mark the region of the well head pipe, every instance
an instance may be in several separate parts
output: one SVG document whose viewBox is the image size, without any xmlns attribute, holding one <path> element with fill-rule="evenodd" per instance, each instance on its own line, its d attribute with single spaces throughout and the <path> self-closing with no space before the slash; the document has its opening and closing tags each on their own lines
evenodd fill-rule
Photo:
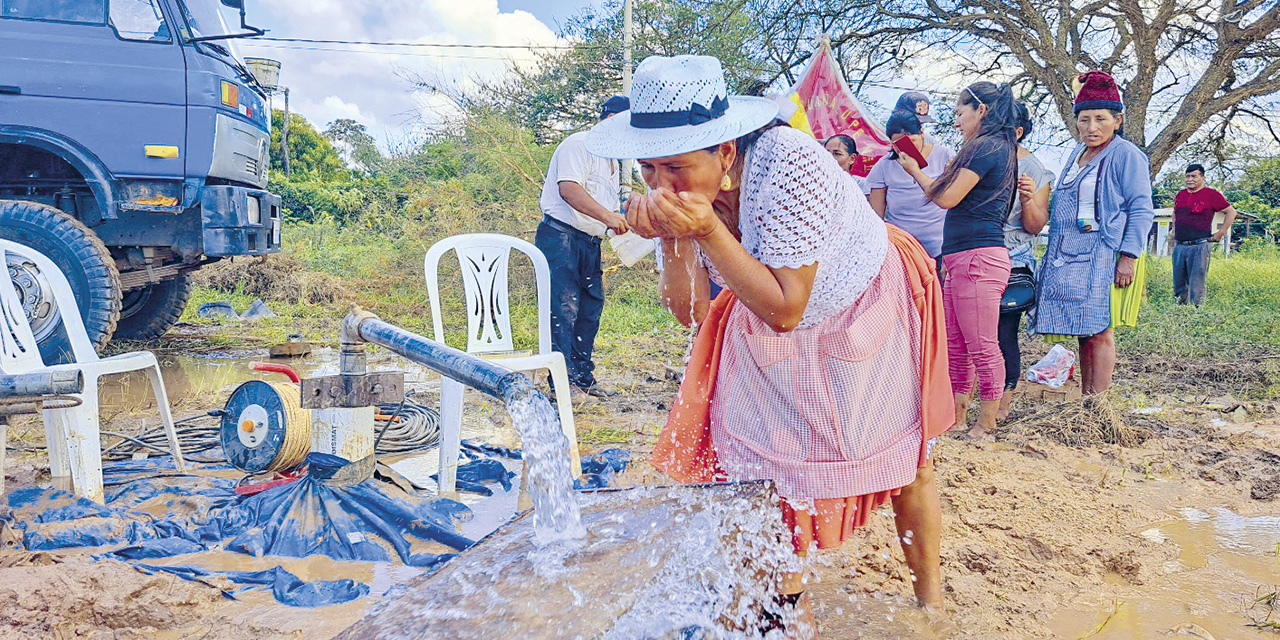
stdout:
<svg viewBox="0 0 1280 640">
<path fill-rule="evenodd" d="M 17 374 L 11 375 L 0 375 L 0 398 L 13 397 L 77 394 L 83 392 L 84 382 L 83 374 L 79 371 L 55 371 Z"/>
<path fill-rule="evenodd" d="M 359 340 L 382 346 L 408 359 L 496 398 L 505 401 L 525 393 L 537 393 L 531 381 L 524 375 L 388 323 L 356 306 L 343 322 L 342 337 L 345 346 L 350 333 Z"/>
</svg>

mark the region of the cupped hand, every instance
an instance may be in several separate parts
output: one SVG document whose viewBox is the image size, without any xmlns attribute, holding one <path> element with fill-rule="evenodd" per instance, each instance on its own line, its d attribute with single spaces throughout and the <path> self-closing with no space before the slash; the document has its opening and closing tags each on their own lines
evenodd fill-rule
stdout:
<svg viewBox="0 0 1280 640">
<path fill-rule="evenodd" d="M 658 230 L 660 236 L 666 238 L 697 238 L 706 237 L 716 230 L 721 223 L 714 210 L 709 199 L 701 194 L 690 192 L 681 192 L 677 193 L 665 188 L 659 188 L 652 191 L 648 196 L 647 214 L 654 227 Z"/>
<path fill-rule="evenodd" d="M 1136 259 L 1127 255 L 1121 254 L 1116 267 L 1115 282 L 1116 286 L 1123 288 L 1128 286 L 1133 283 L 1136 271 Z"/>
<path fill-rule="evenodd" d="M 651 239 L 662 236 L 650 215 L 650 204 L 648 195 L 635 193 L 629 199 L 626 208 L 627 213 L 626 221 L 630 229 L 643 237 Z"/>
</svg>

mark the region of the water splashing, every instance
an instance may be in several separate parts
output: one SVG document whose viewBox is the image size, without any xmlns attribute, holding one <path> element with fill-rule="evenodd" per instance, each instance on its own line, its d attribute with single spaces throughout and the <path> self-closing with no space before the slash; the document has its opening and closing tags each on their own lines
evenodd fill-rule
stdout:
<svg viewBox="0 0 1280 640">
<path fill-rule="evenodd" d="M 561 430 L 556 412 L 546 397 L 536 392 L 526 378 L 523 384 L 512 384 L 505 393 L 508 412 L 521 437 L 524 458 L 528 463 L 527 485 L 534 508 L 534 535 L 537 543 L 544 546 L 557 541 L 581 539 L 587 533 L 581 522 L 579 503 L 573 489 L 568 439 Z"/>
<path fill-rule="evenodd" d="M 529 530 L 533 525 L 528 515 L 518 519 L 431 574 L 423 576 L 371 610 L 364 620 L 346 631 L 340 640 L 354 640 L 372 637 L 399 640 L 427 637 L 478 640 L 515 637 L 596 638 L 603 640 L 638 640 L 684 638 L 751 640 L 781 640 L 781 631 L 764 629 L 765 618 L 776 618 L 799 628 L 798 611 L 780 604 L 776 593 L 780 575 L 804 570 L 790 545 L 790 532 L 771 503 L 772 485 L 757 483 L 644 487 L 579 493 L 587 536 L 581 540 L 538 547 Z M 544 572 L 541 556 L 572 547 L 555 573 Z"/>
</svg>

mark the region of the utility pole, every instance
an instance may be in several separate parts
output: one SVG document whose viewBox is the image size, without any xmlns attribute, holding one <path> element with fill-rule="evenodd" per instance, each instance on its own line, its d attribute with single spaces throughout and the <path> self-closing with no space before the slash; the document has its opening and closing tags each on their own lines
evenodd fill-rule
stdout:
<svg viewBox="0 0 1280 640">
<path fill-rule="evenodd" d="M 622 75 L 623 93 L 629 95 L 632 81 L 633 45 L 633 17 L 632 0 L 625 0 L 624 6 L 623 25 L 623 66 Z"/>
<path fill-rule="evenodd" d="M 286 177 L 290 176 L 289 156 L 288 137 L 290 125 L 289 90 L 287 87 L 282 87 L 284 98 L 284 120 L 282 132 L 282 167 Z"/>
<path fill-rule="evenodd" d="M 633 15 L 632 10 L 633 0 L 625 0 L 623 11 L 623 58 L 622 81 L 622 92 L 629 97 L 631 92 L 633 57 Z M 634 174 L 633 165 L 633 159 L 623 160 L 621 167 L 624 186 L 627 192 L 630 192 Z"/>
</svg>

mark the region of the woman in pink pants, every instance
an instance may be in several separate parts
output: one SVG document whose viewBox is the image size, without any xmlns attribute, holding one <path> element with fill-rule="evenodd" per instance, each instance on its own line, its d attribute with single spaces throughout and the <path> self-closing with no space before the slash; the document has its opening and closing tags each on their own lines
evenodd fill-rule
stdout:
<svg viewBox="0 0 1280 640">
<path fill-rule="evenodd" d="M 908 154 L 898 154 L 898 160 L 934 203 L 949 210 L 945 218 L 941 254 L 946 273 L 944 300 L 947 321 L 950 377 L 956 400 L 957 425 L 965 424 L 976 373 L 981 407 L 978 423 L 967 434 L 979 438 L 994 429 L 1005 382 L 1003 358 L 998 342 L 999 304 L 1010 275 L 1010 258 L 1004 244 L 1003 225 L 1013 201 L 1017 176 L 1016 112 L 1010 87 L 983 81 L 965 87 L 957 101 L 955 122 L 966 142 L 937 180 L 928 177 Z"/>
</svg>

